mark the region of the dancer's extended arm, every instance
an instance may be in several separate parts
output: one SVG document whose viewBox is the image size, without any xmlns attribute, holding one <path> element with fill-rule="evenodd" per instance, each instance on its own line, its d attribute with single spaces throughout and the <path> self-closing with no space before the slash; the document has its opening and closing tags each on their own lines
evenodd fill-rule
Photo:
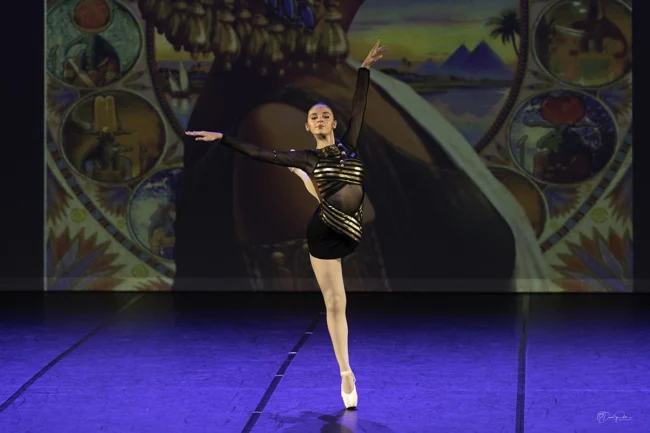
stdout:
<svg viewBox="0 0 650 433">
<path fill-rule="evenodd" d="M 313 171 L 317 157 L 314 152 L 306 151 L 279 151 L 266 149 L 255 145 L 237 140 L 231 137 L 227 137 L 222 134 L 217 132 L 201 131 L 188 131 L 185 135 L 194 136 L 196 141 L 215 141 L 219 140 L 219 143 L 215 143 L 206 156 L 207 157 L 220 144 L 227 146 L 251 158 L 259 161 L 287 167 L 295 167 L 307 172 Z"/>
</svg>

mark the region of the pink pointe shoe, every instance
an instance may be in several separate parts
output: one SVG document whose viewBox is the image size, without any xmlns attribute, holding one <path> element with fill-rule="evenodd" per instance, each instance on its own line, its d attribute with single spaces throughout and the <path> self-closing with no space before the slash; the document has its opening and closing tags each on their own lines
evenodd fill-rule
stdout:
<svg viewBox="0 0 650 433">
<path fill-rule="evenodd" d="M 353 385 L 353 390 L 349 393 L 345 393 L 343 390 L 343 384 L 342 386 L 341 395 L 346 409 L 356 409 L 358 402 L 358 396 L 356 388 L 356 385 Z M 356 381 L 351 370 L 348 370 L 340 373 L 342 377 L 347 376 L 352 376 L 355 383 Z"/>
</svg>

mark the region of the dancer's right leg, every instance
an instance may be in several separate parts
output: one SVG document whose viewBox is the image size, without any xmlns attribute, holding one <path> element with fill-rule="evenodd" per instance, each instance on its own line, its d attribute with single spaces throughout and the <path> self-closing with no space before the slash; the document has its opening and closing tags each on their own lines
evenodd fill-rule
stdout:
<svg viewBox="0 0 650 433">
<path fill-rule="evenodd" d="M 351 370 L 349 362 L 348 345 L 348 327 L 346 317 L 346 296 L 344 286 L 341 262 L 341 259 L 319 259 L 310 255 L 311 263 L 318 283 L 324 298 L 326 309 L 327 324 L 334 351 L 339 367 L 341 373 Z M 342 391 L 349 394 L 354 388 L 354 379 L 353 375 L 346 375 L 342 377 Z"/>
</svg>

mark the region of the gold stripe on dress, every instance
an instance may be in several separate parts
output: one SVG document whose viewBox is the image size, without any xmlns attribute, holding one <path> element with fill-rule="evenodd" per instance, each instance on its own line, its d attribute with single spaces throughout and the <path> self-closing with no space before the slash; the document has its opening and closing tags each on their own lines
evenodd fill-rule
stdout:
<svg viewBox="0 0 650 433">
<path fill-rule="evenodd" d="M 319 161 L 312 174 L 313 177 L 323 198 L 321 202 L 321 211 L 319 215 L 323 222 L 333 230 L 346 236 L 358 242 L 361 240 L 362 233 L 363 207 L 363 199 L 353 215 L 349 215 L 337 209 L 327 202 L 326 198 L 336 193 L 347 185 L 363 185 L 363 166 L 361 161 L 356 159 L 350 158 L 345 159 L 342 164 L 340 158 L 327 158 Z"/>
<path fill-rule="evenodd" d="M 351 238 L 358 242 L 360 241 L 362 234 L 362 230 L 361 221 L 356 218 L 346 214 L 340 211 L 325 201 L 323 201 L 321 207 L 323 211 L 321 214 L 323 221 L 334 230 Z M 358 214 L 359 210 L 355 213 Z"/>
<path fill-rule="evenodd" d="M 322 196 L 329 196 L 339 191 L 348 184 L 341 182 L 331 182 L 329 183 L 325 184 L 321 187 L 319 184 L 319 189 L 321 193 Z M 333 192 L 330 194 L 331 191 L 335 191 Z"/>
<path fill-rule="evenodd" d="M 338 176 L 357 179 L 360 180 L 363 178 L 363 172 L 359 171 L 348 171 L 339 167 L 340 168 L 328 168 L 324 169 L 318 168 L 314 170 L 313 175 L 314 177 L 333 176 Z"/>
<path fill-rule="evenodd" d="M 323 222 L 335 231 L 344 235 L 360 243 L 361 237 L 361 229 L 353 227 L 349 224 L 342 224 L 338 221 L 330 214 L 326 210 L 320 215 Z"/>
<path fill-rule="evenodd" d="M 330 205 L 327 214 L 336 222 L 344 226 L 349 228 L 350 230 L 357 231 L 360 236 L 361 233 L 361 228 L 359 222 L 355 218 L 348 215 L 342 214 L 338 214 L 331 211 L 335 210 Z"/>
</svg>

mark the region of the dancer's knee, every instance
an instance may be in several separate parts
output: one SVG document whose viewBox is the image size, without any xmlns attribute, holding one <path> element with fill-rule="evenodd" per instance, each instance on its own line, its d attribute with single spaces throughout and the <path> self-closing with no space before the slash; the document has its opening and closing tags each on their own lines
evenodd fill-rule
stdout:
<svg viewBox="0 0 650 433">
<path fill-rule="evenodd" d="M 346 305 L 346 298 L 344 293 L 330 293 L 324 296 L 326 309 L 328 314 L 332 314 L 336 315 L 345 313 Z"/>
</svg>

